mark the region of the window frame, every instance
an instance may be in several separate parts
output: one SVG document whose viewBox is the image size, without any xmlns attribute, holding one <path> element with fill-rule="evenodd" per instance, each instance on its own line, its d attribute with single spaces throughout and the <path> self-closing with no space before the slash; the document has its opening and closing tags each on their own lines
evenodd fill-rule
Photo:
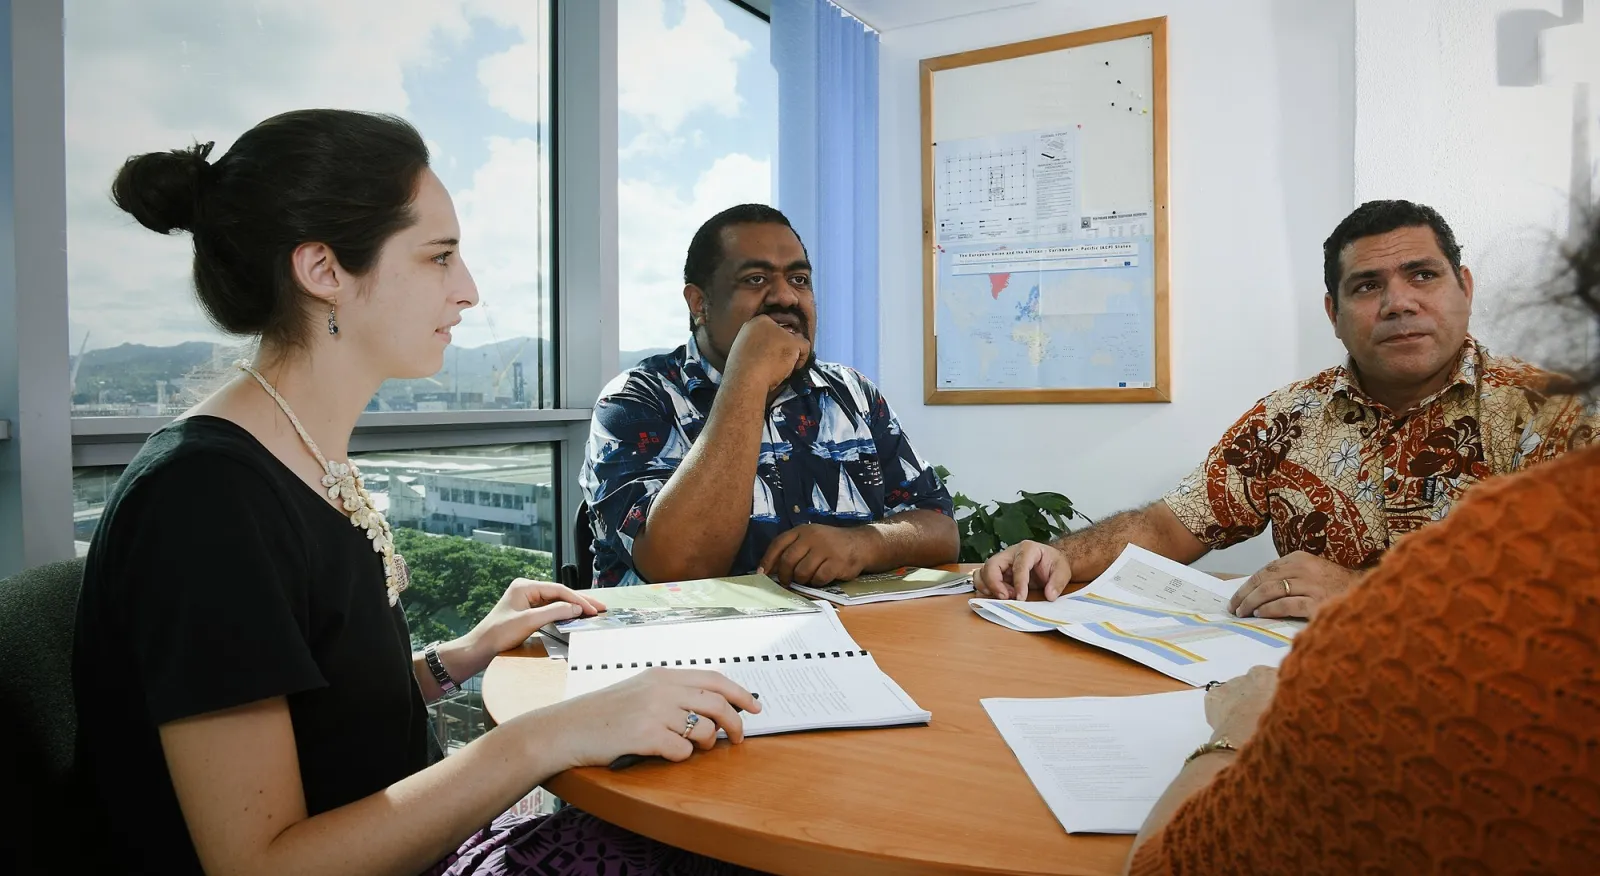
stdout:
<svg viewBox="0 0 1600 876">
<path fill-rule="evenodd" d="M 66 259 L 64 33 L 64 0 L 0 0 L 0 264 L 15 264 L 15 273 L 0 272 L 0 576 L 74 556 L 71 477 L 75 466 L 127 465 L 151 433 L 172 420 L 167 417 L 71 417 L 69 393 L 61 392 L 71 373 Z M 578 482 L 592 409 L 601 389 L 617 372 L 617 285 L 616 0 L 550 0 L 551 161 L 550 200 L 556 407 L 552 409 L 364 413 L 351 440 L 351 452 L 535 443 L 553 444 L 553 496 L 558 515 L 556 562 L 575 555 L 571 522 L 582 497 Z"/>
</svg>

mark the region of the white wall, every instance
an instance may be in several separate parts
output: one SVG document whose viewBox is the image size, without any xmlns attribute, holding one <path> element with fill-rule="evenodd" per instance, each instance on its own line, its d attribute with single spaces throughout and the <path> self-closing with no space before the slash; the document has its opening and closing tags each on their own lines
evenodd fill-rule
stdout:
<svg viewBox="0 0 1600 876">
<path fill-rule="evenodd" d="M 1496 349 L 1541 358 L 1568 339 L 1541 337 L 1551 310 L 1526 307 L 1546 275 L 1552 243 L 1567 232 L 1569 195 L 1586 187 L 1594 156 L 1584 154 L 1600 143 L 1594 117 L 1600 113 L 1600 80 L 1590 84 L 1587 110 L 1574 126 L 1575 81 L 1593 76 L 1600 53 L 1600 2 L 1589 0 L 1584 23 L 1564 25 L 1552 20 L 1576 4 L 1547 0 L 1357 0 L 1355 47 L 1356 87 L 1355 191 L 1360 199 L 1405 197 L 1435 206 L 1452 226 L 1478 281 L 1472 331 Z M 1499 23 L 1506 16 L 1546 18 L 1544 83 L 1530 87 L 1502 86 L 1498 72 L 1504 53 L 1538 55 L 1538 34 Z M 1510 29 L 1502 49 L 1499 29 Z M 1577 55 L 1582 53 L 1591 63 L 1586 70 Z"/>
<path fill-rule="evenodd" d="M 923 456 L 951 468 L 954 487 L 977 499 L 1012 498 L 1018 488 L 1063 492 L 1094 518 L 1157 498 L 1198 462 L 1224 429 L 1264 393 L 1337 362 L 1343 352 L 1329 330 L 1322 307 L 1320 243 L 1352 206 L 1354 0 L 1043 0 L 1034 4 L 884 31 L 880 54 L 881 384 Z M 920 153 L 918 61 L 927 57 L 1161 15 L 1168 15 L 1173 402 L 1164 405 L 923 406 Z M 1275 553 L 1265 537 L 1203 560 L 1207 568 L 1250 572 Z"/>
</svg>

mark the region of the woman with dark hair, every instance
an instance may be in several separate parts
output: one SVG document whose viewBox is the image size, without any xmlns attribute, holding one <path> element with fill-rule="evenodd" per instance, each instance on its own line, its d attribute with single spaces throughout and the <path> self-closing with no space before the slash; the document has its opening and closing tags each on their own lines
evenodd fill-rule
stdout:
<svg viewBox="0 0 1600 876">
<path fill-rule="evenodd" d="M 719 728 L 741 741 L 740 710 L 760 711 L 754 696 L 717 673 L 662 669 L 509 721 L 445 760 L 430 765 L 425 705 L 546 623 L 601 610 L 599 601 L 553 584 L 514 580 L 492 612 L 467 635 L 413 656 L 399 600 L 409 573 L 347 450 L 357 418 L 384 379 L 426 377 L 438 371 L 454 325 L 479 296 L 457 249 L 460 230 L 448 193 L 431 170 L 422 137 L 392 116 L 309 109 L 276 116 L 248 131 L 215 163 L 209 146 L 130 157 L 113 184 L 114 201 L 151 231 L 193 235 L 195 288 L 206 313 L 225 332 L 259 338 L 258 354 L 223 388 L 150 437 L 112 492 L 90 550 L 78 612 L 73 672 L 78 713 L 79 797 L 91 811 L 87 849 L 106 854 L 95 872 L 246 874 L 559 873 L 701 872 L 732 868 L 644 840 L 570 808 L 546 819 L 515 819 L 501 814 L 541 781 L 572 766 L 605 764 L 626 753 L 680 760 L 713 745 Z"/>
<path fill-rule="evenodd" d="M 1475 487 L 1448 519 L 1407 538 L 1355 589 L 1326 608 L 1299 638 L 1279 672 L 1262 668 L 1210 690 L 1205 703 L 1213 737 L 1192 754 L 1141 830 L 1127 867 L 1130 874 L 1593 873 L 1600 869 L 1600 447 L 1592 446 L 1555 461 Z M 1569 304 L 1600 318 L 1600 218 L 1597 214 L 1583 243 L 1567 254 L 1559 279 Z M 1550 402 L 1582 407 L 1600 384 L 1600 361 L 1561 387 L 1570 397 Z"/>
</svg>

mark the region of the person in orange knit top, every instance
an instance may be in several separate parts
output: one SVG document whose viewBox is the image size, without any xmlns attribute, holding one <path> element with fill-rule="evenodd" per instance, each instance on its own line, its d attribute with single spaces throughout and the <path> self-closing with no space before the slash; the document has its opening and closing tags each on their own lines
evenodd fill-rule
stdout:
<svg viewBox="0 0 1600 876">
<path fill-rule="evenodd" d="M 1150 815 L 1129 857 L 1130 874 L 1600 873 L 1600 445 L 1476 487 L 1447 519 L 1402 541 L 1360 585 L 1329 605 L 1301 636 L 1279 672 L 1263 668 L 1210 690 L 1205 705 L 1214 736 L 1191 757 Z M 1600 317 L 1600 220 L 1598 213 L 1584 244 L 1568 255 L 1563 278 L 1575 300 Z M 1572 390 L 1600 386 L 1600 362 Z"/>
</svg>

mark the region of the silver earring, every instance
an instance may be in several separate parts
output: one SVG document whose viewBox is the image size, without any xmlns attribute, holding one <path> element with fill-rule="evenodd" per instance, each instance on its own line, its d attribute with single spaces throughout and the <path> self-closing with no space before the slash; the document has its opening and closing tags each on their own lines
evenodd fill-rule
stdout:
<svg viewBox="0 0 1600 876">
<path fill-rule="evenodd" d="M 337 336 L 339 333 L 339 328 L 336 319 L 336 307 L 330 307 L 330 311 L 328 316 L 327 325 L 328 333 L 332 336 Z"/>
</svg>

